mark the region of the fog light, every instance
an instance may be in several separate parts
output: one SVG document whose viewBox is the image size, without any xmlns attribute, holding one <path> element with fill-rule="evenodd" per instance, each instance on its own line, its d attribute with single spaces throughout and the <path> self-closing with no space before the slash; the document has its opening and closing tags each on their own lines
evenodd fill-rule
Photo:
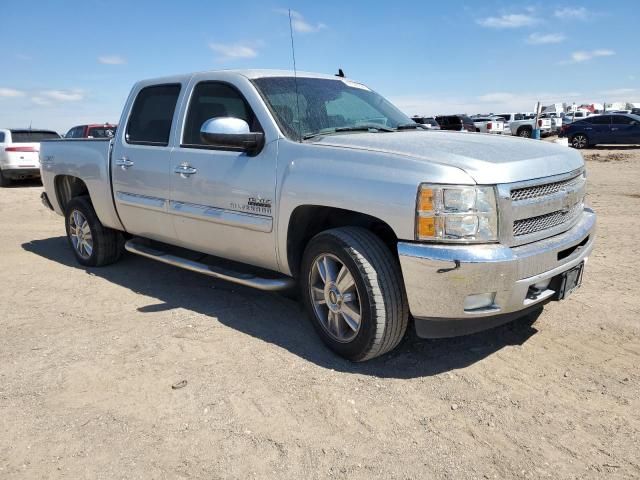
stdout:
<svg viewBox="0 0 640 480">
<path fill-rule="evenodd" d="M 471 310 L 475 310 L 492 306 L 494 302 L 495 298 L 495 292 L 489 292 L 491 293 L 486 293 L 470 295 L 465 298 L 464 303 L 464 310 L 467 311 Z"/>
</svg>

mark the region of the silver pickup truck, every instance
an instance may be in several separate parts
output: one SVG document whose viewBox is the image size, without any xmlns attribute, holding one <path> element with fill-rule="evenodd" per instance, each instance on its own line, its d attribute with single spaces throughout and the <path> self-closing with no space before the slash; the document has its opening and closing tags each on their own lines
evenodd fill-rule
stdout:
<svg viewBox="0 0 640 480">
<path fill-rule="evenodd" d="M 594 243 L 595 213 L 584 205 L 586 177 L 580 153 L 554 144 L 512 137 L 425 130 L 365 85 L 344 78 L 303 73 L 252 70 L 207 72 L 143 81 L 132 87 L 114 139 L 74 139 L 42 142 L 43 203 L 64 217 L 69 243 L 79 263 L 93 268 L 117 261 L 124 250 L 204 274 L 264 290 L 288 290 L 297 287 L 319 336 L 334 352 L 354 361 L 368 360 L 391 350 L 402 340 L 411 319 L 420 337 L 442 337 L 477 331 L 512 319 L 551 300 L 563 299 L 580 285 L 584 265 Z"/>
</svg>

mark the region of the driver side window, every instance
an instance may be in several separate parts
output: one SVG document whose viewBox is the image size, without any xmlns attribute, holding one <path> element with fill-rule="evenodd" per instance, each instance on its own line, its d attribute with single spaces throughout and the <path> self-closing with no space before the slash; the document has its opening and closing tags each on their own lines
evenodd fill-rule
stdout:
<svg viewBox="0 0 640 480">
<path fill-rule="evenodd" d="M 200 137 L 200 131 L 203 124 L 208 120 L 219 117 L 232 117 L 244 120 L 249 126 L 251 132 L 263 132 L 253 112 L 240 92 L 230 85 L 219 82 L 200 82 L 195 88 L 189 106 L 184 128 L 182 142 L 183 146 L 193 145 L 197 146 L 206 145 Z"/>
</svg>

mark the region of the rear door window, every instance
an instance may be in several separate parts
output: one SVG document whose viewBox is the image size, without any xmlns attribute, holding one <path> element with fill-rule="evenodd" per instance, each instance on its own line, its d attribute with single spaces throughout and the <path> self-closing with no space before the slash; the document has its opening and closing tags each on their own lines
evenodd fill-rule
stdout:
<svg viewBox="0 0 640 480">
<path fill-rule="evenodd" d="M 621 115 L 613 115 L 612 123 L 618 125 L 628 125 L 632 124 L 633 120 L 632 118 L 627 116 Z"/>
<path fill-rule="evenodd" d="M 126 132 L 126 143 L 158 146 L 168 146 L 175 109 L 181 88 L 180 84 L 167 84 L 142 88 L 133 105 Z"/>
<path fill-rule="evenodd" d="M 610 124 L 611 116 L 607 115 L 597 115 L 599 116 L 595 116 L 585 119 L 586 122 L 596 125 L 608 125 Z"/>
</svg>

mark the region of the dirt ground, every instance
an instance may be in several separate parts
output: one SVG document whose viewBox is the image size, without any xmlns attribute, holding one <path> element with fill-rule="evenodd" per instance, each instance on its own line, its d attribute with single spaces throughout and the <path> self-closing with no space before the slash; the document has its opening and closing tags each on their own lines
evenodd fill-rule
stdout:
<svg viewBox="0 0 640 480">
<path fill-rule="evenodd" d="M 99 478 L 318 479 L 322 478 L 383 479 L 549 478 L 563 479 L 640 478 L 640 228 L 640 149 L 598 149 L 588 150 L 589 201 L 600 216 L 597 246 L 588 263 L 583 287 L 565 302 L 549 304 L 538 318 L 523 319 L 493 330 L 462 338 L 427 341 L 410 336 L 394 353 L 361 365 L 341 360 L 323 347 L 299 306 L 286 298 L 238 287 L 130 255 L 115 265 L 100 269 L 79 268 L 66 243 L 62 220 L 39 204 L 40 185 L 19 185 L 0 192 L 0 478 Z M 186 387 L 172 390 L 172 385 L 186 379 Z"/>
</svg>

